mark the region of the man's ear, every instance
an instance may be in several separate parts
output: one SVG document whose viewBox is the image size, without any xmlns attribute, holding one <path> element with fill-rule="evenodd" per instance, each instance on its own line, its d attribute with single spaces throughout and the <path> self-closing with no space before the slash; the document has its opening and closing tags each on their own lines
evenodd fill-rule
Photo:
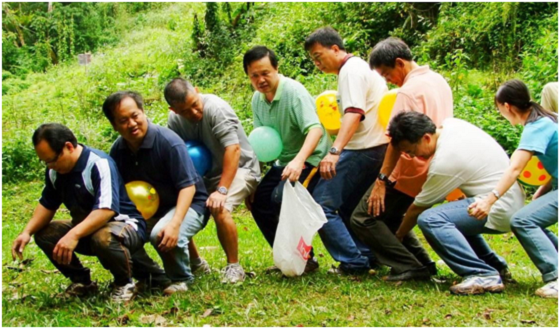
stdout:
<svg viewBox="0 0 560 329">
<path fill-rule="evenodd" d="M 72 143 L 67 141 L 67 143 L 66 141 L 64 147 L 67 147 L 70 153 L 72 153 L 75 149 L 75 148 L 72 144 Z"/>
<path fill-rule="evenodd" d="M 404 60 L 400 58 L 396 58 L 395 62 L 395 66 L 396 68 L 400 68 L 400 69 L 404 68 L 405 64 L 405 61 Z"/>
</svg>

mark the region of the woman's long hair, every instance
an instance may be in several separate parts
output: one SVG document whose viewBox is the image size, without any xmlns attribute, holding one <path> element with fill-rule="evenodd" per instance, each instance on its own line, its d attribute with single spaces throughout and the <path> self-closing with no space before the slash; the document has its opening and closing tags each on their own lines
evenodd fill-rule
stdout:
<svg viewBox="0 0 560 329">
<path fill-rule="evenodd" d="M 554 123 L 558 123 L 557 114 L 544 108 L 539 104 L 531 100 L 529 91 L 526 85 L 520 80 L 515 79 L 506 82 L 500 86 L 495 96 L 495 104 L 502 104 L 507 103 L 516 107 L 520 112 L 524 114 L 530 111 L 529 116 L 526 121 L 525 124 L 533 122 L 542 117 L 549 117 Z"/>
</svg>

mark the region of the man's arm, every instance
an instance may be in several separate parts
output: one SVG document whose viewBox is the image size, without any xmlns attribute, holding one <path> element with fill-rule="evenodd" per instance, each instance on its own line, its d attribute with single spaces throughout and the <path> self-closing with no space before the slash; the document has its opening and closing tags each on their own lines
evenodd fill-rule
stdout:
<svg viewBox="0 0 560 329">
<path fill-rule="evenodd" d="M 180 227 L 188 210 L 189 209 L 196 191 L 195 185 L 191 185 L 180 190 L 178 197 L 174 215 L 170 222 L 166 225 L 164 229 L 159 232 L 158 237 L 158 241 L 160 241 L 158 248 L 162 251 L 166 252 L 171 250 L 176 247 L 178 239 Z"/>
<path fill-rule="evenodd" d="M 294 159 L 284 168 L 281 179 L 283 180 L 287 178 L 292 182 L 298 181 L 302 171 L 306 160 L 310 157 L 317 146 L 320 140 L 323 135 L 323 131 L 321 127 L 317 126 L 310 129 L 307 135 L 302 147 Z"/>
<path fill-rule="evenodd" d="M 421 207 L 411 204 L 407 210 L 404 218 L 402 222 L 395 235 L 401 242 L 405 236 L 416 226 L 418 217 L 421 213 L 430 208 L 431 207 Z"/>
<path fill-rule="evenodd" d="M 32 217 L 24 229 L 13 242 L 12 251 L 12 256 L 14 261 L 16 257 L 22 260 L 23 258 L 23 252 L 26 246 L 30 242 L 31 236 L 47 225 L 51 221 L 55 214 L 57 210 L 51 210 L 44 207 L 40 202 L 35 209 Z"/>
<path fill-rule="evenodd" d="M 229 189 L 238 169 L 241 150 L 239 144 L 233 144 L 226 147 L 223 158 L 223 168 L 220 181 L 218 186 L 223 186 Z M 221 210 L 225 204 L 227 197 L 215 190 L 209 197 L 206 203 L 207 207 L 208 207 L 214 210 L 215 209 Z"/>
<path fill-rule="evenodd" d="M 386 190 L 386 182 L 378 179 L 376 179 L 372 191 L 368 200 L 368 214 L 375 216 L 379 216 L 381 212 L 385 212 L 384 203 L 385 196 Z M 389 143 L 380 172 L 389 178 L 397 164 L 400 157 L 400 151 Z"/>
<path fill-rule="evenodd" d="M 79 240 L 97 231 L 114 217 L 116 213 L 110 209 L 96 209 L 91 212 L 82 222 L 73 228 L 63 237 L 59 240 L 53 251 L 53 259 L 60 264 L 68 265 L 71 262 L 72 254 L 77 245 Z"/>
<path fill-rule="evenodd" d="M 363 114 L 357 113 L 349 112 L 344 114 L 339 132 L 332 146 L 342 151 L 351 139 L 358 128 Z M 320 162 L 320 173 L 322 178 L 327 179 L 332 179 L 336 174 L 336 165 L 339 159 L 340 155 L 329 154 Z"/>
</svg>

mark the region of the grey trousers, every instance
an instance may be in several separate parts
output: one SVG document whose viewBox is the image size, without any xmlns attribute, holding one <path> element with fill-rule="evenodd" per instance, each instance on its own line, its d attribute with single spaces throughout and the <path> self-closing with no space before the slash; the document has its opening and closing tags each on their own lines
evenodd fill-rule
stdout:
<svg viewBox="0 0 560 329">
<path fill-rule="evenodd" d="M 413 231 L 410 231 L 404 238 L 402 243 L 396 238 L 395 233 L 402 222 L 403 217 L 406 211 L 415 199 L 389 186 L 386 187 L 385 204 L 385 211 L 377 217 L 368 214 L 368 205 L 367 201 L 374 186 L 373 183 L 361 199 L 360 202 L 352 214 L 351 222 L 351 226 L 356 235 L 371 248 L 376 257 L 381 264 L 391 267 L 393 274 L 399 274 L 411 270 L 420 268 L 433 262 Z"/>
</svg>

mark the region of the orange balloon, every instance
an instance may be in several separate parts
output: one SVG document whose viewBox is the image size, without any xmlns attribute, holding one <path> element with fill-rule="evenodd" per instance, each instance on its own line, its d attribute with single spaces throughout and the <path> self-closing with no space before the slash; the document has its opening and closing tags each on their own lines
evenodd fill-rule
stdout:
<svg viewBox="0 0 560 329">
<path fill-rule="evenodd" d="M 386 129 L 389 123 L 395 102 L 396 102 L 397 93 L 399 89 L 393 89 L 388 91 L 383 97 L 379 105 L 378 110 L 378 119 L 381 125 Z"/>
<path fill-rule="evenodd" d="M 317 113 L 321 123 L 325 128 L 329 134 L 334 135 L 338 134 L 341 124 L 341 115 L 339 110 L 336 91 L 328 90 L 319 95 L 316 99 L 316 103 Z"/>
<path fill-rule="evenodd" d="M 533 156 L 526 166 L 522 171 L 518 178 L 518 181 L 525 185 L 534 186 L 540 186 L 546 184 L 551 178 L 540 161 L 537 156 Z"/>
<path fill-rule="evenodd" d="M 445 197 L 448 202 L 460 200 L 466 198 L 465 194 L 458 188 L 454 190 L 451 193 Z"/>
<path fill-rule="evenodd" d="M 135 205 L 138 210 L 146 220 L 150 219 L 157 211 L 159 207 L 159 196 L 157 192 L 152 185 L 146 182 L 142 181 L 131 181 L 125 185 L 128 196 Z"/>
</svg>

